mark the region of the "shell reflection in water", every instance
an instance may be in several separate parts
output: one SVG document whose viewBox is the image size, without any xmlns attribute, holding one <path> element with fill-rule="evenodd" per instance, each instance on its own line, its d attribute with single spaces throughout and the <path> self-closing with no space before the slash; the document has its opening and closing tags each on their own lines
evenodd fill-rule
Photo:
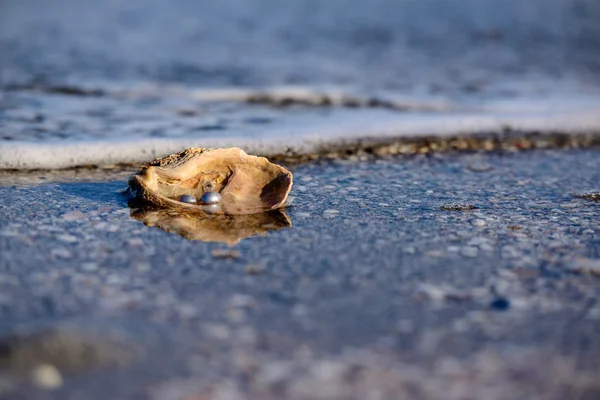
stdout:
<svg viewBox="0 0 600 400">
<path fill-rule="evenodd" d="M 141 221 L 147 226 L 157 227 L 165 231 L 176 233 L 190 240 L 197 240 L 207 242 L 219 242 L 233 245 L 246 238 L 257 235 L 263 235 L 267 232 L 292 227 L 292 222 L 284 211 L 279 209 L 259 213 L 243 215 L 228 215 L 220 213 L 189 213 L 165 209 L 153 210 L 134 208 L 131 212 L 131 217 Z M 209 205 L 203 207 L 211 207 L 220 205 Z"/>
</svg>

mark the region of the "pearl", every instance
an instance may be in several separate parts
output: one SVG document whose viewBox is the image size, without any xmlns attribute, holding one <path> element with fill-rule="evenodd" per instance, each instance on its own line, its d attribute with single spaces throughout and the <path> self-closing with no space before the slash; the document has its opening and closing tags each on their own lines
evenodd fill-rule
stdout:
<svg viewBox="0 0 600 400">
<path fill-rule="evenodd" d="M 202 204 L 217 204 L 222 202 L 222 198 L 220 194 L 216 192 L 206 192 L 202 195 L 200 200 Z"/>
<path fill-rule="evenodd" d="M 179 201 L 181 202 L 188 203 L 192 204 L 197 203 L 197 199 L 192 195 L 188 194 L 183 194 L 185 195 L 180 196 Z"/>
</svg>

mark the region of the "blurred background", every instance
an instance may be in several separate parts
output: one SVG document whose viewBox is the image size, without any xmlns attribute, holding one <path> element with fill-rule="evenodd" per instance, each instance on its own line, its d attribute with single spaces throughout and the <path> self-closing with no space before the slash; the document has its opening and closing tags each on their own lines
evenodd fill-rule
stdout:
<svg viewBox="0 0 600 400">
<path fill-rule="evenodd" d="M 134 0 L 130 1 L 44 0 L 0 0 L 0 152 L 0 168 L 51 168 L 138 162 L 194 146 L 211 147 L 241 146 L 253 153 L 270 156 L 288 153 L 304 154 L 324 151 L 343 143 L 354 145 L 364 140 L 392 140 L 427 135 L 434 137 L 511 131 L 573 134 L 598 130 L 600 103 L 600 2 L 596 0 L 245 0 Z"/>
<path fill-rule="evenodd" d="M 600 70 L 600 2 L 593 0 L 313 0 L 173 0 L 92 1 L 70 0 L 1 0 L 0 5 L 0 81 L 3 86 L 14 84 L 73 82 L 135 82 L 146 81 L 214 87 L 294 84 L 299 85 L 323 84 L 393 89 L 408 92 L 492 92 L 499 94 L 522 90 L 547 90 L 553 85 L 581 83 L 598 87 Z"/>
</svg>

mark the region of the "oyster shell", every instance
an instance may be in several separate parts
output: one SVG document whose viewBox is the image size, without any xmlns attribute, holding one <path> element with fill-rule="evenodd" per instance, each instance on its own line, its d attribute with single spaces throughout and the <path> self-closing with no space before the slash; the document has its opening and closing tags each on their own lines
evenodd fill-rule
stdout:
<svg viewBox="0 0 600 400">
<path fill-rule="evenodd" d="M 174 209 L 189 212 L 203 212 L 202 205 L 186 203 L 177 200 L 184 194 L 194 195 L 198 200 L 206 192 L 218 192 L 222 198 L 222 204 L 216 214 L 239 215 L 252 214 L 285 207 L 287 198 L 292 186 L 292 174 L 283 167 L 269 162 L 266 158 L 248 155 L 241 149 L 233 147 L 213 149 L 192 148 L 153 161 L 142 166 L 129 180 L 129 193 L 138 202 L 149 204 L 162 208 Z"/>
<path fill-rule="evenodd" d="M 292 223 L 290 219 L 282 209 L 278 209 L 260 213 L 243 215 L 205 214 L 181 212 L 169 209 L 133 209 L 130 214 L 132 218 L 142 221 L 146 226 L 157 227 L 167 232 L 176 233 L 189 240 L 197 240 L 207 242 L 219 242 L 234 245 L 243 239 L 256 235 L 263 235 L 267 232 L 291 227 Z"/>
</svg>

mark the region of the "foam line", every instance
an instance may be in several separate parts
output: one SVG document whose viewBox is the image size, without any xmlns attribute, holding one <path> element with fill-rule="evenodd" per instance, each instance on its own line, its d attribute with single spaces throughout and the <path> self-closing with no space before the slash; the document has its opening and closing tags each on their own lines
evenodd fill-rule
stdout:
<svg viewBox="0 0 600 400">
<path fill-rule="evenodd" d="M 300 124 L 292 121 L 272 125 L 251 136 L 246 136 L 241 132 L 237 134 L 231 132 L 224 136 L 218 132 L 200 137 L 164 139 L 151 138 L 110 140 L 47 142 L 39 143 L 15 141 L 0 142 L 0 169 L 57 169 L 89 165 L 104 166 L 114 164 L 143 162 L 191 147 L 219 147 L 236 146 L 244 148 L 249 154 L 271 156 L 285 153 L 288 148 L 298 154 L 307 154 L 326 151 L 330 148 L 353 145 L 366 141 L 388 141 L 429 137 L 440 138 L 502 132 L 506 127 L 516 131 L 546 133 L 577 134 L 600 134 L 600 107 L 596 104 L 574 107 L 556 105 L 544 107 L 532 107 L 533 111 L 519 112 L 517 106 L 498 107 L 499 112 L 411 113 L 400 113 L 383 110 L 340 110 L 319 118 L 313 118 Z"/>
</svg>

